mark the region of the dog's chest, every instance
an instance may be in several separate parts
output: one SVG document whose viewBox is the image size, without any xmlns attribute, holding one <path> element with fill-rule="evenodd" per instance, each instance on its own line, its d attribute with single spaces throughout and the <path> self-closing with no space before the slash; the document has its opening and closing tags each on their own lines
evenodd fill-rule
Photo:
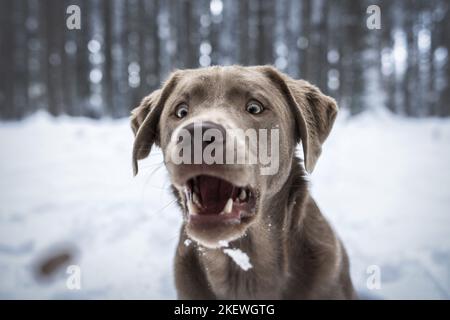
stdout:
<svg viewBox="0 0 450 320">
<path fill-rule="evenodd" d="M 232 259 L 221 252 L 205 252 L 202 258 L 204 261 L 205 270 L 208 282 L 216 297 L 220 299 L 275 299 L 279 298 L 281 281 L 279 272 L 274 264 L 263 261 L 257 256 L 250 256 L 250 262 L 252 266 L 249 270 L 245 270 Z"/>
</svg>

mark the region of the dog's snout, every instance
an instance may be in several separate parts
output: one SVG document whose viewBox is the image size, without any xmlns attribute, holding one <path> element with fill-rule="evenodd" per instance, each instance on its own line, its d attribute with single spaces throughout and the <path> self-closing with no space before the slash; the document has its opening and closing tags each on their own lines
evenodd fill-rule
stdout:
<svg viewBox="0 0 450 320">
<path fill-rule="evenodd" d="M 210 121 L 203 122 L 197 122 L 191 123 L 183 128 L 188 131 L 192 138 L 191 141 L 194 143 L 196 139 L 201 139 L 202 150 L 203 149 L 210 144 L 214 142 L 218 144 L 223 143 L 221 144 L 225 144 L 226 140 L 226 132 L 225 128 L 221 125 Z"/>
</svg>

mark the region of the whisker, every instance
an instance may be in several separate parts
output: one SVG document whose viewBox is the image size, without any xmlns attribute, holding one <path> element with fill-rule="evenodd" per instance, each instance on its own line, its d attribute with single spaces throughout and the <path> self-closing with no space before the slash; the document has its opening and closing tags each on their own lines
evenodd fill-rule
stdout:
<svg viewBox="0 0 450 320">
<path fill-rule="evenodd" d="M 164 155 L 161 153 L 152 153 L 147 156 L 148 157 L 153 157 L 157 156 L 161 157 Z"/>
<path fill-rule="evenodd" d="M 146 174 L 146 178 L 145 180 L 144 187 L 145 187 L 150 184 L 149 183 L 152 177 L 157 171 L 163 167 L 163 163 L 161 163 L 153 169 L 153 170 Z M 160 187 L 150 185 L 151 187 L 162 190 L 168 190 L 164 187 L 164 183 L 162 188 Z"/>
<path fill-rule="evenodd" d="M 154 163 L 144 164 L 140 165 L 140 168 L 149 168 L 162 165 L 163 163 L 161 162 L 159 163 Z"/>
<path fill-rule="evenodd" d="M 180 234 L 178 230 L 173 236 L 165 240 L 168 241 L 166 242 L 173 241 L 175 239 L 179 238 Z"/>
<path fill-rule="evenodd" d="M 161 208 L 154 212 L 149 215 L 153 216 L 156 214 L 159 214 L 168 208 L 172 205 L 176 203 L 177 199 L 173 199 L 175 200 L 172 200 L 167 204 Z"/>
</svg>

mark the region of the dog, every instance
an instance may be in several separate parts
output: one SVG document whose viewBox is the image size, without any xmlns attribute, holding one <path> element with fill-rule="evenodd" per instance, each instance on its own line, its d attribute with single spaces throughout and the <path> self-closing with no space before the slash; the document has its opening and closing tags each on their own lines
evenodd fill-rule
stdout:
<svg viewBox="0 0 450 320">
<path fill-rule="evenodd" d="M 162 87 L 143 99 L 140 105 L 131 111 L 131 126 L 135 136 L 132 155 L 134 174 L 138 173 L 138 161 L 147 157 L 153 145 L 159 146 L 162 150 L 174 194 L 183 213 L 183 222 L 175 258 L 175 283 L 179 299 L 357 299 L 349 273 L 349 260 L 343 245 L 308 192 L 307 173 L 312 173 L 321 151 L 322 145 L 331 131 L 338 109 L 335 100 L 323 94 L 318 88 L 303 80 L 295 80 L 271 66 L 215 66 L 206 68 L 173 71 Z M 225 134 L 223 138 L 203 139 L 196 151 L 205 151 L 212 142 L 223 146 L 223 152 L 229 154 L 241 147 L 242 139 L 230 147 L 224 143 L 228 138 L 226 131 L 237 129 L 278 130 L 276 174 L 261 174 L 263 163 L 175 163 L 172 159 L 183 132 L 194 133 L 195 129 L 204 134 L 208 131 Z M 242 267 L 242 259 L 237 259 L 229 252 L 242 254 L 248 259 L 246 266 Z M 302 143 L 303 163 L 296 155 L 296 146 Z M 184 146 L 192 146 L 192 142 L 187 141 Z M 193 160 L 192 154 L 184 159 Z M 249 156 L 253 149 L 244 153 Z"/>
</svg>

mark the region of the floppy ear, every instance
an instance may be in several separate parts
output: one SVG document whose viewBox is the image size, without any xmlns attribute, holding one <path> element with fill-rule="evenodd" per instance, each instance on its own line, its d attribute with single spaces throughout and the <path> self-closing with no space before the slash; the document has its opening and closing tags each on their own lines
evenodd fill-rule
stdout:
<svg viewBox="0 0 450 320">
<path fill-rule="evenodd" d="M 149 154 L 153 145 L 154 144 L 159 145 L 159 137 L 158 133 L 159 121 L 163 108 L 164 104 L 174 87 L 178 78 L 178 72 L 174 72 L 167 82 L 162 87 L 143 99 L 140 105 L 131 111 L 131 115 L 130 119 L 131 123 L 131 127 L 135 136 L 132 154 L 132 163 L 134 176 L 138 173 L 138 160 L 146 158 Z"/>
<path fill-rule="evenodd" d="M 152 108 L 152 106 L 154 107 L 161 93 L 161 88 L 153 92 L 149 95 L 143 98 L 138 107 L 134 108 L 131 112 L 130 121 L 132 130 L 135 136 L 143 122 Z"/>
<path fill-rule="evenodd" d="M 264 69 L 266 75 L 277 84 L 287 99 L 292 112 L 295 118 L 297 134 L 297 143 L 302 142 L 304 156 L 305 168 L 311 174 L 322 151 L 322 145 L 328 136 L 334 123 L 337 114 L 338 108 L 334 99 L 322 93 L 318 88 L 303 80 L 295 80 L 280 72 L 272 67 L 268 66 Z"/>
</svg>

